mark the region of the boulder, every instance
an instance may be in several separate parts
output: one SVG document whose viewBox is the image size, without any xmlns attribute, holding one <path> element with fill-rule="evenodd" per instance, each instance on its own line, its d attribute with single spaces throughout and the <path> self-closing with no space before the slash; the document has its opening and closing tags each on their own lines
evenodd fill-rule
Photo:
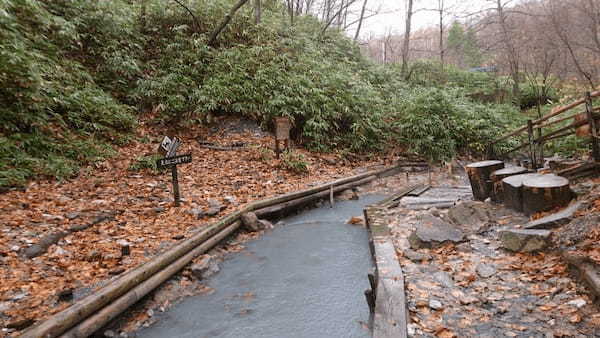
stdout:
<svg viewBox="0 0 600 338">
<path fill-rule="evenodd" d="M 464 201 L 449 209 L 448 213 L 448 217 L 452 223 L 462 228 L 470 228 L 477 229 L 482 224 L 490 220 L 490 216 L 485 210 L 488 206 L 481 202 L 473 201 Z"/>
<path fill-rule="evenodd" d="M 258 218 L 255 213 L 251 212 L 249 212 L 241 215 L 241 219 L 242 223 L 247 230 L 250 231 L 257 231 L 261 230 L 262 225 L 260 223 Z"/>
<path fill-rule="evenodd" d="M 504 248 L 516 252 L 531 252 L 543 250 L 547 247 L 550 241 L 551 231 L 546 230 L 523 229 L 525 230 L 505 230 L 500 233 L 500 239 Z"/>
<path fill-rule="evenodd" d="M 219 267 L 217 263 L 212 256 L 208 255 L 204 255 L 198 263 L 193 264 L 190 268 L 193 276 L 197 278 L 198 280 L 202 280 L 207 278 L 220 271 Z"/>
<path fill-rule="evenodd" d="M 463 241 L 464 235 L 461 230 L 437 217 L 429 215 L 424 215 L 419 218 L 416 230 L 410 235 L 408 239 L 412 249 L 429 248 L 434 248 L 449 242 L 456 243 Z"/>
<path fill-rule="evenodd" d="M 576 202 L 570 206 L 558 212 L 539 219 L 528 223 L 525 226 L 526 229 L 550 229 L 558 227 L 568 223 L 572 220 L 575 213 L 582 206 L 582 202 Z"/>
<path fill-rule="evenodd" d="M 408 249 L 405 249 L 403 253 L 404 257 L 405 257 L 414 262 L 417 262 L 428 261 L 432 259 L 432 257 L 430 254 L 424 253 L 419 252 Z"/>
</svg>

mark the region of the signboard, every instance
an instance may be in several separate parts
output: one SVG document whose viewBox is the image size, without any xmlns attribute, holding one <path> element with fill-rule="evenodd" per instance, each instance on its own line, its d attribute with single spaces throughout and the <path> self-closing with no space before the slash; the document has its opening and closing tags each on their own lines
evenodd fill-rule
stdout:
<svg viewBox="0 0 600 338">
<path fill-rule="evenodd" d="M 156 163 L 158 168 L 162 169 L 181 164 L 190 163 L 192 162 L 192 158 L 191 154 L 182 154 L 184 155 L 180 155 L 158 159 Z"/>
<path fill-rule="evenodd" d="M 277 117 L 279 118 L 275 118 L 275 122 L 276 140 L 288 140 L 290 136 L 291 123 L 289 118 L 285 117 Z"/>
<path fill-rule="evenodd" d="M 165 156 L 165 158 L 159 159 L 156 162 L 158 169 L 171 168 L 173 188 L 175 206 L 180 206 L 180 196 L 178 180 L 177 165 L 181 164 L 192 163 L 192 158 L 191 154 L 176 155 L 178 148 L 181 144 L 181 141 L 176 137 L 170 138 L 166 135 L 161 142 L 158 148 L 159 153 Z"/>
</svg>

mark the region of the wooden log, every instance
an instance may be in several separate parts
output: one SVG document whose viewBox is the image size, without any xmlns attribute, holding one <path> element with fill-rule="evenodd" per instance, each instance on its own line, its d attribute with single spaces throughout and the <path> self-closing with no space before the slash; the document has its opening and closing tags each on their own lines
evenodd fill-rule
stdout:
<svg viewBox="0 0 600 338">
<path fill-rule="evenodd" d="M 527 215 L 532 215 L 538 212 L 545 211 L 568 205 L 573 198 L 573 194 L 570 188 L 568 179 L 551 174 L 534 177 L 528 177 L 523 180 L 523 212 Z"/>
<path fill-rule="evenodd" d="M 236 221 L 211 238 L 180 258 L 172 264 L 165 268 L 117 299 L 113 302 L 77 325 L 61 336 L 63 338 L 82 338 L 90 336 L 132 305 L 139 301 L 146 295 L 187 265 L 196 257 L 207 251 L 214 246 L 220 241 L 231 234 L 238 229 L 241 223 L 240 221 Z"/>
<path fill-rule="evenodd" d="M 543 174 L 530 173 L 532 174 L 523 174 L 510 176 L 502 179 L 502 189 L 503 195 L 502 199 L 505 206 L 514 210 L 521 212 L 523 211 L 523 199 L 522 190 L 523 180 L 529 177 L 541 176 Z"/>
<path fill-rule="evenodd" d="M 478 200 L 482 201 L 488 198 L 492 190 L 492 185 L 490 179 L 491 172 L 504 168 L 504 164 L 502 161 L 492 160 L 478 162 L 472 163 L 466 166 L 474 198 Z"/>
<path fill-rule="evenodd" d="M 492 183 L 492 187 L 491 198 L 493 202 L 500 203 L 503 201 L 503 187 L 502 180 L 507 177 L 527 173 L 528 170 L 526 168 L 518 166 L 512 166 L 508 167 L 494 171 L 490 176 Z"/>
<path fill-rule="evenodd" d="M 140 265 L 104 287 L 44 321 L 33 326 L 26 330 L 21 336 L 26 338 L 49 337 L 56 337 L 99 310 L 112 301 L 146 280 L 167 266 L 239 219 L 242 214 L 309 195 L 329 189 L 330 185 L 340 185 L 360 180 L 370 176 L 381 176 L 398 169 L 395 167 L 387 167 L 342 179 L 308 189 L 250 203 L 242 209 L 223 218 L 192 237 L 182 242 L 151 260 Z"/>
<path fill-rule="evenodd" d="M 326 198 L 330 195 L 330 190 L 310 195 L 297 199 L 273 205 L 266 208 L 260 209 L 253 212 L 260 218 L 266 218 L 280 215 L 289 211 L 319 200 Z M 333 194 L 358 186 L 366 184 L 376 179 L 378 177 L 374 175 L 355 182 L 349 183 L 333 188 Z"/>
</svg>

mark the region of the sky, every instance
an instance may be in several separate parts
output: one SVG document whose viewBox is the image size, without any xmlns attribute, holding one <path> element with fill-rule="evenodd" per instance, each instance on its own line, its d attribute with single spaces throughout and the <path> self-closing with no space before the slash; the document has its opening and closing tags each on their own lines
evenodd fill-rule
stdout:
<svg viewBox="0 0 600 338">
<path fill-rule="evenodd" d="M 378 9 L 380 14 L 369 18 L 363 23 L 360 36 L 364 39 L 370 36 L 381 36 L 385 35 L 389 32 L 400 34 L 404 33 L 406 6 L 406 0 L 369 0 L 367 9 L 373 11 Z M 445 6 L 455 13 L 475 12 L 490 7 L 490 0 L 444 0 Z M 422 28 L 439 25 L 439 15 L 435 12 L 421 10 L 413 15 L 412 27 L 413 31 Z M 414 9 L 433 9 L 438 8 L 438 0 L 414 0 Z M 456 15 L 450 14 L 445 19 L 445 24 L 448 24 L 455 20 Z M 362 0 L 358 0 L 356 6 L 355 12 L 358 13 L 362 4 Z"/>
</svg>

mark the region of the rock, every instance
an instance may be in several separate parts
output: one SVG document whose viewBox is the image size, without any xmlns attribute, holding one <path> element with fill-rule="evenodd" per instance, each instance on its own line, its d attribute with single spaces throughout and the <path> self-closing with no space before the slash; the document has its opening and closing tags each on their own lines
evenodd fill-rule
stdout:
<svg viewBox="0 0 600 338">
<path fill-rule="evenodd" d="M 422 253 L 408 249 L 404 250 L 403 255 L 410 260 L 414 262 L 417 262 L 428 261 L 432 259 L 432 257 L 430 254 Z"/>
<path fill-rule="evenodd" d="M 421 216 L 417 225 L 417 229 L 410 235 L 408 239 L 412 249 L 429 248 L 434 248 L 448 242 L 458 243 L 464 240 L 464 235 L 461 230 L 439 218 L 429 215 Z"/>
<path fill-rule="evenodd" d="M 31 246 L 24 250 L 24 256 L 29 259 L 37 257 L 45 253 L 50 246 L 57 243 L 61 239 L 65 237 L 69 232 L 59 231 L 58 232 L 54 232 L 47 235 L 42 238 L 38 243 Z"/>
<path fill-rule="evenodd" d="M 35 244 L 29 247 L 24 250 L 24 256 L 29 259 L 37 257 L 45 253 L 45 249 L 41 246 L 37 244 Z"/>
<path fill-rule="evenodd" d="M 542 250 L 548 246 L 550 240 L 551 232 L 548 230 L 540 230 L 526 229 L 524 230 L 507 230 L 500 232 L 500 239 L 504 248 L 516 252 L 530 252 Z"/>
<path fill-rule="evenodd" d="M 442 303 L 439 301 L 434 299 L 430 299 L 428 304 L 431 309 L 436 310 L 441 310 L 443 307 Z"/>
<path fill-rule="evenodd" d="M 211 217 L 216 215 L 220 213 L 221 210 L 218 208 L 208 208 L 210 209 L 206 211 L 205 215 Z"/>
<path fill-rule="evenodd" d="M 59 302 L 64 301 L 71 301 L 73 298 L 73 289 L 68 288 L 60 291 L 57 293 L 57 297 Z"/>
<path fill-rule="evenodd" d="M 97 250 L 92 250 L 88 255 L 86 258 L 86 261 L 91 262 L 97 261 L 101 259 L 102 257 L 101 253 Z"/>
<path fill-rule="evenodd" d="M 584 299 L 580 298 L 579 298 L 572 300 L 567 303 L 569 305 L 576 306 L 574 307 L 580 308 L 586 305 L 587 303 Z"/>
<path fill-rule="evenodd" d="M 247 230 L 250 231 L 257 231 L 261 230 L 261 225 L 259 222 L 258 218 L 255 213 L 251 212 L 249 212 L 241 215 L 241 219 L 242 223 Z"/>
<path fill-rule="evenodd" d="M 226 207 L 226 206 L 219 201 L 211 198 L 210 197 L 207 201 L 210 209 L 218 210 L 219 212 L 227 208 Z"/>
<path fill-rule="evenodd" d="M 488 278 L 492 276 L 496 273 L 496 269 L 494 266 L 486 264 L 481 263 L 477 265 L 476 270 L 479 276 L 483 278 Z"/>
<path fill-rule="evenodd" d="M 183 235 L 176 235 L 171 237 L 173 238 L 171 239 L 176 240 L 180 240 L 186 237 Z"/>
<path fill-rule="evenodd" d="M 225 196 L 224 199 L 227 203 L 232 204 L 237 204 L 237 199 L 233 196 Z"/>
<path fill-rule="evenodd" d="M 490 217 L 486 211 L 487 205 L 481 202 L 471 201 L 466 201 L 458 204 L 452 208 L 449 209 L 447 215 L 451 222 L 459 227 L 466 228 L 478 229 L 480 225 L 490 220 Z"/>
<path fill-rule="evenodd" d="M 203 209 L 199 208 L 192 208 L 187 211 L 187 213 L 193 216 L 197 219 L 202 219 L 205 215 L 205 213 Z"/>
<path fill-rule="evenodd" d="M 262 226 L 263 229 L 273 229 L 274 227 L 274 226 L 270 221 L 266 220 L 259 220 L 259 222 Z"/>
<path fill-rule="evenodd" d="M 68 254 L 69 254 L 69 252 L 61 247 L 60 246 L 56 246 L 56 250 L 55 248 L 54 253 L 55 254 L 59 256 L 64 256 Z"/>
<path fill-rule="evenodd" d="M 452 277 L 446 272 L 442 271 L 438 271 L 433 274 L 433 277 L 435 281 L 439 283 L 443 286 L 447 288 L 452 288 L 454 287 L 454 283 Z"/>
<path fill-rule="evenodd" d="M 200 280 L 205 279 L 220 271 L 218 264 L 215 261 L 212 256 L 206 255 L 197 263 L 193 264 L 190 268 L 193 276 Z"/>
<path fill-rule="evenodd" d="M 10 304 L 12 303 L 6 302 L 0 302 L 0 313 L 2 313 L 9 309 L 10 309 Z"/>
<path fill-rule="evenodd" d="M 346 189 L 336 196 L 336 199 L 341 200 L 358 200 L 359 198 L 358 194 L 353 190 L 351 189 Z"/>
<path fill-rule="evenodd" d="M 70 212 L 66 214 L 65 213 L 65 217 L 70 220 L 72 220 L 77 218 L 82 214 L 79 212 Z"/>
<path fill-rule="evenodd" d="M 525 226 L 526 229 L 550 229 L 555 228 L 568 223 L 572 220 L 575 213 L 582 206 L 582 202 L 576 202 L 570 206 L 558 212 L 539 219 L 528 223 Z"/>
</svg>

